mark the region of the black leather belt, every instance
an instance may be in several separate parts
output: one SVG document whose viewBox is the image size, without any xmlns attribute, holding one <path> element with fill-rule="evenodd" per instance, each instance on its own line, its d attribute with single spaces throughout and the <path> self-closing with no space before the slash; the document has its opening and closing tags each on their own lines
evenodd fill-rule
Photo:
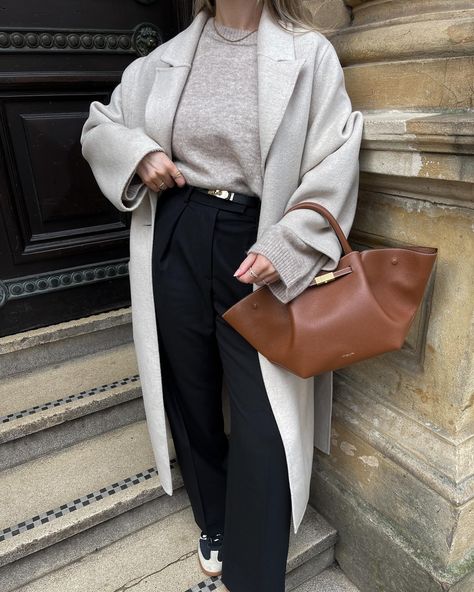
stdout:
<svg viewBox="0 0 474 592">
<path fill-rule="evenodd" d="M 210 189 L 193 186 L 193 188 L 197 190 L 206 195 L 237 203 L 255 207 L 260 206 L 260 198 L 257 196 L 253 196 L 240 193 L 236 192 L 231 192 L 227 190 L 217 189 Z"/>
</svg>

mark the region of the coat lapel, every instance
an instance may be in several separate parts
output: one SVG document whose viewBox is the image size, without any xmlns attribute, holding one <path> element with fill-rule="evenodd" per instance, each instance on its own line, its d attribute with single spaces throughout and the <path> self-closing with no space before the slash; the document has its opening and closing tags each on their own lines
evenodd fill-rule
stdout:
<svg viewBox="0 0 474 592">
<path fill-rule="evenodd" d="M 267 157 L 272 143 L 286 109 L 305 58 L 296 59 L 292 30 L 284 31 L 272 18 L 264 4 L 260 21 L 257 39 L 258 95 L 258 112 L 261 161 L 261 171 L 263 176 Z M 168 65 L 156 66 L 154 78 L 150 94 L 147 100 L 145 111 L 145 131 L 160 144 L 169 155 L 171 154 L 172 133 L 173 123 L 178 104 L 191 68 L 194 54 L 203 28 L 209 15 L 202 9 L 196 16 L 188 27 L 172 39 L 159 59 Z"/>
<path fill-rule="evenodd" d="M 297 78 L 305 58 L 296 59 L 294 44 L 294 34 L 292 30 L 285 30 L 272 19 L 266 5 L 264 5 L 259 26 L 257 41 L 258 79 L 258 109 L 261 161 L 261 172 L 263 177 L 268 154 L 274 138 L 282 120 L 295 86 Z"/>
<path fill-rule="evenodd" d="M 157 466 L 164 489 L 170 496 L 173 490 L 169 460 L 168 442 L 172 440 L 161 397 L 156 396 L 161 388 L 158 336 L 152 285 L 152 260 L 155 214 L 157 201 L 155 192 L 148 191 L 149 199 L 133 212 L 130 236 L 132 303 L 134 332 L 148 422 Z M 332 396 L 331 385 L 301 379 L 277 367 L 259 353 L 260 364 L 266 387 L 284 444 L 288 460 L 294 530 L 296 534 L 307 505 L 314 445 L 329 453 L 329 443 L 330 400 L 321 401 L 313 406 L 314 396 Z M 293 31 L 286 31 L 273 21 L 264 4 L 257 37 L 259 134 L 263 175 L 269 158 L 272 144 L 279 128 L 288 135 L 293 131 L 281 125 L 306 56 L 296 59 Z M 170 155 L 173 123 L 177 107 L 192 65 L 193 57 L 208 14 L 202 10 L 186 29 L 172 39 L 160 55 L 159 65 L 152 74 L 151 89 L 146 99 L 144 128 Z M 264 182 L 262 210 L 258 226 L 274 222 L 275 205 L 280 198 L 286 200 L 288 191 L 281 190 L 272 202 L 273 186 L 290 186 L 284 166 L 286 155 L 274 153 L 275 167 L 266 167 L 267 185 Z M 313 429 L 318 431 L 313 443 Z M 151 88 L 148 79 L 144 87 Z M 282 146 L 288 137 L 282 136 Z"/>
<path fill-rule="evenodd" d="M 203 28 L 209 16 L 203 10 L 198 13 L 189 26 L 170 41 L 167 48 L 160 57 L 161 62 L 166 62 L 166 66 L 156 66 L 154 79 L 145 109 L 145 131 L 161 145 L 167 154 L 171 155 L 171 150 L 173 122 L 180 98 L 190 71 L 194 54 Z"/>
</svg>

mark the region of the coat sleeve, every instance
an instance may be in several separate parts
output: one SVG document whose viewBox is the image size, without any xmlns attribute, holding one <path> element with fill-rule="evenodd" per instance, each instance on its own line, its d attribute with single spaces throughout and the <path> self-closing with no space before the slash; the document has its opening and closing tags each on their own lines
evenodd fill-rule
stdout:
<svg viewBox="0 0 474 592">
<path fill-rule="evenodd" d="M 144 56 L 136 59 L 128 65 L 122 74 L 121 81 L 113 90 L 109 103 L 105 105 L 96 100 L 90 104 L 89 114 L 83 126 L 80 139 L 82 147 L 82 154 L 88 163 L 102 192 L 119 211 L 131 211 L 137 208 L 145 195 L 148 188 L 136 173 L 136 168 L 143 157 L 150 152 L 164 150 L 161 145 L 148 136 L 142 128 L 126 126 L 126 110 L 123 97 L 124 88 L 131 89 L 136 88 L 135 79 Z"/>
<path fill-rule="evenodd" d="M 333 45 L 329 42 L 315 69 L 308 129 L 301 164 L 300 184 L 290 197 L 284 211 L 303 200 L 318 203 L 326 207 L 338 221 L 345 235 L 349 234 L 355 215 L 358 191 L 359 173 L 359 155 L 363 125 L 363 117 L 361 111 L 352 111 L 351 101 L 346 91 L 343 70 Z M 301 209 L 286 214 L 276 223 L 268 227 L 262 235 L 246 252 L 260 253 L 267 257 L 280 275 L 279 279 L 269 284 L 269 289 L 281 302 L 286 303 L 306 289 L 316 274 L 323 269 L 329 271 L 336 269 L 341 255 L 341 247 L 336 235 L 323 216 L 311 210 Z"/>
</svg>

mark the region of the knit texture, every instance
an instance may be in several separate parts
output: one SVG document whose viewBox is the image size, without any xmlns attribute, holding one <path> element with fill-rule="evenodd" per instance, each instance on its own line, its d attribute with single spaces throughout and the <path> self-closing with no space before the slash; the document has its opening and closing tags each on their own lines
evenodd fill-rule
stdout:
<svg viewBox="0 0 474 592">
<path fill-rule="evenodd" d="M 274 24 L 265 2 L 257 36 L 263 53 L 276 59 L 263 58 L 258 78 L 260 83 L 259 91 L 264 100 L 263 121 L 259 118 L 262 142 L 268 149 L 263 187 L 259 241 L 281 220 L 280 226 L 288 226 L 301 241 L 332 257 L 323 271 L 334 269 L 340 249 L 337 237 L 313 210 L 296 209 L 281 217 L 287 207 L 309 200 L 327 207 L 338 221 L 345 235 L 349 234 L 356 210 L 359 166 L 358 160 L 363 124 L 362 112 L 354 111 L 344 87 L 344 75 L 335 50 L 327 39 L 316 31 L 292 35 Z M 133 317 L 133 333 L 150 436 L 160 480 L 166 493 L 172 495 L 173 483 L 169 460 L 169 445 L 159 364 L 160 356 L 153 292 L 153 216 L 157 199 L 161 197 L 144 190 L 135 201 L 125 204 L 123 191 L 141 157 L 161 145 L 171 154 L 172 113 L 176 107 L 169 99 L 183 89 L 182 67 L 172 68 L 169 62 L 172 56 L 176 64 L 190 64 L 208 15 L 202 10 L 183 33 L 169 40 L 146 55 L 133 60 L 124 70 L 120 85 L 113 90 L 108 104 L 93 101 L 81 135 L 82 153 L 89 164 L 104 195 L 118 211 L 132 213 L 130 229 L 130 283 Z M 300 526 L 308 499 L 314 446 L 329 455 L 331 443 L 332 373 L 326 373 L 304 380 L 260 355 L 262 371 L 270 402 L 285 445 L 292 499 L 292 516 L 295 535 Z M 150 97 L 153 87 L 166 97 L 161 113 Z M 303 273 L 287 296 L 296 296 L 306 288 L 306 277 Z M 157 133 L 156 119 L 161 116 L 165 118 L 161 128 L 166 136 Z M 298 260 L 297 269 L 306 269 L 305 261 Z M 271 123 L 280 120 L 278 129 Z"/>
<path fill-rule="evenodd" d="M 172 159 L 189 184 L 205 188 L 220 188 L 260 197 L 262 188 L 257 109 L 257 31 L 241 30 L 215 23 L 212 16 L 204 26 L 193 60 L 192 66 L 178 105 L 173 125 L 172 146 Z M 215 30 L 214 23 L 220 33 L 234 41 L 223 39 Z"/>
<path fill-rule="evenodd" d="M 279 274 L 281 278 L 268 285 L 272 292 L 281 302 L 289 302 L 294 296 L 294 289 L 301 291 L 302 276 L 307 286 L 313 278 L 329 260 L 328 256 L 315 249 L 300 239 L 292 229 L 281 222 L 268 228 L 261 238 L 250 247 L 247 253 L 251 252 L 261 254 L 269 259 Z"/>
<path fill-rule="evenodd" d="M 258 122 L 257 79 L 257 31 L 252 32 L 216 23 L 211 16 L 204 26 L 193 60 L 192 67 L 180 98 L 173 124 L 171 159 L 184 176 L 188 184 L 206 188 L 221 188 L 256 196 L 260 199 L 262 184 Z M 252 252 L 264 255 L 272 264 L 280 277 L 269 285 L 271 290 L 280 300 L 288 301 L 292 288 L 301 276 L 303 260 L 305 265 L 305 275 L 316 272 L 328 258 L 305 243 L 288 227 L 276 225 L 252 246 Z M 123 200 L 132 201 L 138 198 L 143 185 L 139 176 L 135 174 L 130 181 Z M 164 150 L 158 145 L 154 151 Z M 218 33 L 222 33 L 227 39 L 223 39 Z"/>
</svg>

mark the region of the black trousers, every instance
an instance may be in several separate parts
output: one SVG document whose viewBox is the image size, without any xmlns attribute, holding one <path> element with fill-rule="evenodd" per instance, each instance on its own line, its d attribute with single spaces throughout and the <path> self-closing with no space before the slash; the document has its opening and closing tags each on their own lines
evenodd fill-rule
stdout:
<svg viewBox="0 0 474 592">
<path fill-rule="evenodd" d="M 291 501 L 286 460 L 282 441 L 266 392 L 256 350 L 220 316 L 231 305 L 252 291 L 252 284 L 243 284 L 232 275 L 246 255 L 245 251 L 256 239 L 260 209 L 203 194 L 188 184 L 181 188 L 176 186 L 162 192 L 157 204 L 153 250 L 153 280 L 165 409 L 169 420 L 177 458 L 197 525 L 208 534 L 224 533 L 222 581 L 231 592 L 283 592 L 290 531 Z M 228 390 L 230 407 L 230 439 L 225 435 L 221 391 L 224 380 Z"/>
</svg>

